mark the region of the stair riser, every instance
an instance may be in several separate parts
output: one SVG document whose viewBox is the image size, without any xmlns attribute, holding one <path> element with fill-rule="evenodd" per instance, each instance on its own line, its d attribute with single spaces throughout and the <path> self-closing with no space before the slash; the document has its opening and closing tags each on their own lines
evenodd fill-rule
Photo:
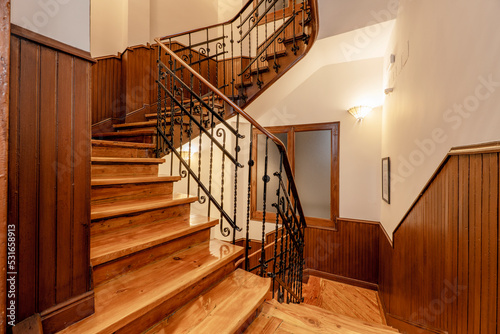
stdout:
<svg viewBox="0 0 500 334">
<path fill-rule="evenodd" d="M 170 207 L 150 211 L 137 214 L 106 219 L 101 219 L 92 221 L 91 230 L 91 235 L 95 235 L 100 233 L 107 232 L 118 229 L 152 222 L 165 220 L 167 218 L 169 219 L 181 217 L 181 216 L 185 217 L 186 221 L 189 219 L 190 209 L 190 204 L 183 204 Z"/>
<path fill-rule="evenodd" d="M 96 287 L 114 278 L 141 268 L 150 263 L 168 256 L 174 253 L 191 246 L 209 240 L 210 236 L 210 230 L 202 230 L 187 236 L 182 237 L 168 242 L 130 255 L 110 262 L 99 265 L 93 268 L 93 278 L 94 286 Z"/>
<path fill-rule="evenodd" d="M 158 176 L 158 164 L 105 164 L 100 164 L 92 163 L 92 178 L 132 176 Z"/>
<path fill-rule="evenodd" d="M 135 148 L 108 147 L 98 146 L 92 146 L 92 157 L 109 157 L 132 158 L 154 158 L 154 153 L 153 149 Z"/>
<path fill-rule="evenodd" d="M 95 204 L 107 202 L 113 202 L 123 200 L 127 200 L 147 198 L 158 196 L 170 195 L 173 191 L 173 182 L 162 182 L 160 183 L 153 183 L 131 184 L 107 186 L 93 186 L 91 192 L 91 203 Z"/>
<path fill-rule="evenodd" d="M 104 137 L 95 136 L 92 138 L 97 139 L 125 142 L 139 143 L 156 144 L 156 135 L 143 135 L 131 136 L 121 135 L 118 132 L 112 136 L 108 136 Z"/>
<path fill-rule="evenodd" d="M 154 126 L 137 126 L 125 127 L 117 129 L 116 128 L 117 133 L 123 132 L 126 131 L 136 131 L 147 130 L 156 129 L 156 125 Z"/>
<path fill-rule="evenodd" d="M 184 290 L 150 311 L 143 316 L 128 324 L 115 332 L 117 334 L 140 333 L 149 328 L 169 315 L 212 286 L 234 271 L 234 263 L 232 260 L 231 262 L 210 274 L 190 287 Z"/>
</svg>

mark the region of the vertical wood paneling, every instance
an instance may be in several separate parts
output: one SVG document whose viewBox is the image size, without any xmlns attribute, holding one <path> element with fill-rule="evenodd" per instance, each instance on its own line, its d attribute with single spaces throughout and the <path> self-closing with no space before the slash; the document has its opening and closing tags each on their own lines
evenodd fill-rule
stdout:
<svg viewBox="0 0 500 334">
<path fill-rule="evenodd" d="M 379 225 L 352 221 L 344 221 L 339 219 L 337 223 L 337 230 L 308 227 L 305 234 L 305 253 L 306 269 L 311 269 L 330 274 L 358 280 L 370 283 L 377 284 L 378 280 L 378 273 Z"/>
<path fill-rule="evenodd" d="M 73 88 L 73 61 L 71 56 L 64 54 L 59 54 L 58 75 L 58 86 L 57 90 L 58 98 L 58 120 L 56 128 L 58 140 L 66 145 L 58 145 L 57 150 L 57 221 L 66 223 L 57 224 L 57 249 L 60 250 L 67 248 L 68 241 L 72 239 L 72 222 L 73 202 L 73 194 L 72 183 L 73 185 L 72 150 L 73 140 L 72 136 L 73 128 L 73 119 L 72 114 L 73 102 L 72 98 Z M 64 251 L 58 251 L 57 256 L 56 299 L 56 303 L 60 303 L 70 298 L 72 290 L 71 284 L 72 260 L 71 248 Z"/>
<path fill-rule="evenodd" d="M 27 317 L 36 312 L 37 293 L 36 289 L 37 275 L 37 250 L 38 238 L 37 234 L 38 200 L 38 144 L 39 116 L 38 112 L 39 102 L 38 98 L 39 80 L 39 47 L 35 44 L 22 39 L 20 53 L 21 60 L 20 69 L 20 82 L 21 96 L 19 104 L 19 153 L 20 157 L 19 170 L 19 206 L 18 235 L 23 237 L 19 239 L 19 250 L 23 250 L 20 254 L 18 271 L 19 275 L 19 286 L 24 288 L 24 293 L 19 295 L 19 305 L 26 305 L 26 307 L 19 310 L 18 317 L 23 318 Z M 35 303 L 32 302 L 35 296 Z"/>
<path fill-rule="evenodd" d="M 90 213 L 90 63 L 81 57 L 47 47 L 41 42 L 30 41 L 12 34 L 11 69 L 10 87 L 13 98 L 10 104 L 9 149 L 9 223 L 17 226 L 17 263 L 18 281 L 16 323 L 35 313 L 41 313 L 44 326 L 50 333 L 73 321 L 77 321 L 90 313 L 91 309 L 79 310 L 77 305 L 88 301 L 81 295 L 88 296 L 90 277 L 90 268 L 88 243 L 89 237 L 88 229 Z M 49 328 L 45 327 L 46 321 L 51 323 Z M 65 307 L 64 312 L 60 312 L 60 307 Z M 67 302 L 75 299 L 75 304 Z"/>
<path fill-rule="evenodd" d="M 90 252 L 89 239 L 81 237 L 89 235 L 90 211 L 90 191 L 75 191 L 79 189 L 91 189 L 90 183 L 91 177 L 89 156 L 91 156 L 90 139 L 90 129 L 89 114 L 87 111 L 90 94 L 90 89 L 87 79 L 89 76 L 89 66 L 88 62 L 78 59 L 74 59 L 74 75 L 73 79 L 74 95 L 74 112 L 73 135 L 74 139 L 73 146 L 73 160 L 72 167 L 74 171 L 73 187 L 74 191 L 73 215 L 72 219 L 74 228 L 72 236 L 73 247 L 72 252 L 73 271 L 72 275 L 73 279 L 72 296 L 80 295 L 88 291 L 90 287 L 88 277 L 88 265 L 90 262 Z"/>
<path fill-rule="evenodd" d="M 56 193 L 53 189 L 57 189 L 57 177 L 56 170 L 53 163 L 57 160 L 57 134 L 54 130 L 57 122 L 57 104 L 55 91 L 57 93 L 57 54 L 53 49 L 41 48 L 41 61 L 44 65 L 41 70 L 41 77 L 40 128 L 40 188 L 44 195 L 39 198 L 40 206 L 40 238 L 45 243 L 39 248 L 40 262 L 40 267 L 53 269 L 40 272 L 40 290 L 47 292 L 40 296 L 40 307 L 45 308 L 53 306 L 56 302 L 54 284 L 55 280 L 56 256 L 56 235 L 53 231 L 57 229 Z"/>
<path fill-rule="evenodd" d="M 9 163 L 8 144 L 9 112 L 9 103 L 10 95 L 9 88 L 10 46 L 10 0 L 0 0 L 0 4 L 3 14 L 0 18 L 0 200 L 2 204 L 0 208 L 0 229 L 3 233 L 0 233 L 0 260 L 4 265 L 0 266 L 0 282 L 3 282 L 0 286 L 0 334 L 5 333 L 6 324 L 7 278 L 7 257 L 8 237 L 7 233 L 8 227 L 8 209 L 7 205 L 8 197 L 8 167 Z"/>
<path fill-rule="evenodd" d="M 497 153 L 450 156 L 395 232 L 392 248 L 385 237 L 381 238 L 379 287 L 382 301 L 386 311 L 389 324 L 396 326 L 403 324 L 410 333 L 418 333 L 423 329 L 434 332 L 463 333 L 497 333 L 499 308 L 498 296 L 499 244 L 498 214 L 499 206 L 499 157 Z"/>
</svg>

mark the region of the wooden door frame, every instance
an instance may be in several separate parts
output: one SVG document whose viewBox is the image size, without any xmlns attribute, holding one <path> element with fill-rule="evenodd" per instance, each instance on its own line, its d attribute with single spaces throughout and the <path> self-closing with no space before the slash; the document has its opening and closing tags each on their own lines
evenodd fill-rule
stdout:
<svg viewBox="0 0 500 334">
<path fill-rule="evenodd" d="M 6 279 L 7 249 L 7 220 L 8 178 L 8 142 L 9 120 L 9 112 L 10 48 L 10 0 L 0 0 L 0 7 L 3 13 L 0 18 L 0 199 L 1 203 L 0 210 L 0 298 L 0 333 L 5 333 L 6 329 L 6 311 L 7 283 Z"/>
</svg>

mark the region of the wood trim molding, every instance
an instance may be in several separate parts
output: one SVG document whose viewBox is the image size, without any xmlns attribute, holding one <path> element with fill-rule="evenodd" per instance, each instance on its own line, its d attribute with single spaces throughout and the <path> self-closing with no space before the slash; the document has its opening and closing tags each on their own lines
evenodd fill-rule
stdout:
<svg viewBox="0 0 500 334">
<path fill-rule="evenodd" d="M 84 318 L 94 313 L 94 291 L 90 291 L 86 293 L 59 304 L 51 308 L 46 310 L 41 313 L 42 322 L 44 333 L 55 333 Z"/>
<path fill-rule="evenodd" d="M 10 26 L 10 0 L 0 0 L 0 7 L 3 13 L 0 17 L 0 202 L 0 259 L 1 263 L 0 270 L 0 333 L 5 333 L 6 325 L 7 277 L 6 265 L 7 261 L 7 213 L 8 207 L 7 203 L 8 197 L 8 144 L 9 122 L 9 104 L 10 70 Z"/>
<path fill-rule="evenodd" d="M 39 34 L 16 25 L 12 23 L 11 28 L 11 34 L 15 35 L 19 37 L 33 41 L 37 43 L 48 47 L 68 54 L 88 61 L 93 63 L 97 62 L 91 57 L 90 52 L 85 51 L 63 43 L 48 37 Z"/>
<path fill-rule="evenodd" d="M 307 281 L 310 276 L 314 276 L 334 281 L 355 286 L 367 289 L 378 291 L 378 285 L 376 284 L 359 280 L 342 276 L 321 271 L 313 269 L 304 269 L 303 281 Z"/>
<path fill-rule="evenodd" d="M 472 145 L 457 147 L 451 149 L 448 155 L 460 155 L 479 154 L 492 153 L 496 153 L 500 152 L 500 142 L 496 141 L 498 142 L 492 142 L 474 145 Z"/>
<path fill-rule="evenodd" d="M 348 218 L 337 217 L 337 221 L 339 221 L 351 223 L 369 224 L 374 225 L 380 225 L 380 222 L 377 221 L 365 220 L 358 219 Z"/>
<path fill-rule="evenodd" d="M 450 150 L 431 177 L 420 192 L 417 197 L 406 212 L 396 227 L 393 232 L 393 239 L 395 234 L 419 200 L 426 191 L 437 176 L 440 172 L 450 157 L 458 155 L 482 154 L 489 153 L 495 153 L 500 152 L 500 142 L 495 141 L 486 143 L 455 147 L 450 149 Z"/>
</svg>

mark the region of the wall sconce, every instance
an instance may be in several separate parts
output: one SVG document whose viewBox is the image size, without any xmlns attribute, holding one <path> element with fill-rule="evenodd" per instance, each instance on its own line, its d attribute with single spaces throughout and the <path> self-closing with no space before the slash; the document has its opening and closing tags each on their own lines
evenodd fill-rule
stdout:
<svg viewBox="0 0 500 334">
<path fill-rule="evenodd" d="M 372 108 L 367 106 L 357 106 L 349 109 L 348 112 L 358 120 L 361 120 L 366 116 L 372 111 Z"/>
</svg>

